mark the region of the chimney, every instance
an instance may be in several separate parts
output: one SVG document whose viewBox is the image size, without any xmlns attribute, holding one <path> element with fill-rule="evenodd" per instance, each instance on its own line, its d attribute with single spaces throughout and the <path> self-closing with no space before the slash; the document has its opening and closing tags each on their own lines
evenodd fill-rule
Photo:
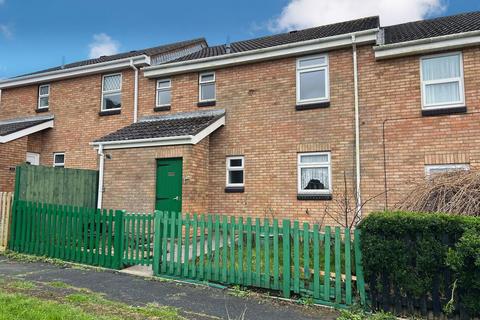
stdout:
<svg viewBox="0 0 480 320">
<path fill-rule="evenodd" d="M 227 41 L 225 46 L 226 48 L 226 52 L 227 54 L 231 53 L 231 49 L 230 36 L 227 36 Z"/>
</svg>

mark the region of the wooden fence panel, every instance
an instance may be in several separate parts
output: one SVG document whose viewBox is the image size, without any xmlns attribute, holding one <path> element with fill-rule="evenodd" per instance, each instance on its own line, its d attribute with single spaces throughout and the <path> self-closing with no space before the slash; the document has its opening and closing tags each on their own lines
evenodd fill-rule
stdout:
<svg viewBox="0 0 480 320">
<path fill-rule="evenodd" d="M 154 235 L 153 229 L 155 225 L 154 221 L 155 215 L 153 214 L 145 214 L 125 213 L 123 217 L 123 237 L 121 245 L 122 251 L 122 265 L 141 265 L 148 266 L 152 265 L 153 260 L 154 244 L 153 233 Z"/>
<path fill-rule="evenodd" d="M 11 217 L 13 200 L 13 192 L 0 192 L 0 253 L 6 250 L 10 236 Z"/>
<path fill-rule="evenodd" d="M 311 225 L 304 223 L 301 228 L 298 221 L 283 220 L 281 226 L 276 218 L 273 221 L 247 218 L 247 219 L 214 215 L 183 215 L 176 213 L 157 213 L 153 264 L 154 274 L 193 279 L 196 280 L 256 287 L 278 291 L 285 297 L 290 297 L 292 293 L 312 297 L 318 303 L 335 306 L 346 306 L 358 301 L 365 303 L 364 287 L 359 248 L 360 235 L 357 231 L 353 236 L 350 229 L 335 227 L 333 233 L 331 227 L 325 227 L 321 232 L 318 224 Z"/>
<path fill-rule="evenodd" d="M 54 204 L 59 204 L 90 208 L 96 208 L 98 184 L 98 172 L 94 170 L 59 168 L 24 164 L 16 167 L 15 196 L 17 200 Z"/>
</svg>

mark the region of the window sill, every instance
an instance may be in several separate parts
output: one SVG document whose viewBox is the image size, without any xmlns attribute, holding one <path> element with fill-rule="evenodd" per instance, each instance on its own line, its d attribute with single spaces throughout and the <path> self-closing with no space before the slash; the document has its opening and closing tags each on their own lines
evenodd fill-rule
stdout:
<svg viewBox="0 0 480 320">
<path fill-rule="evenodd" d="M 296 105 L 296 109 L 297 111 L 313 109 L 322 108 L 328 108 L 330 105 L 330 101 L 326 101 L 322 102 L 306 104 L 298 104 Z"/>
<path fill-rule="evenodd" d="M 41 113 L 48 112 L 49 110 L 49 108 L 44 108 L 38 109 L 39 108 L 35 109 L 36 114 L 37 113 Z"/>
<path fill-rule="evenodd" d="M 167 106 L 158 106 L 154 107 L 153 111 L 154 110 L 156 112 L 164 111 L 168 111 L 171 110 L 171 106 L 169 105 L 165 105 Z"/>
<path fill-rule="evenodd" d="M 330 194 L 297 194 L 297 200 L 332 200 L 332 195 Z"/>
<path fill-rule="evenodd" d="M 462 106 L 460 107 L 450 107 L 435 109 L 429 109 L 431 110 L 426 109 L 422 110 L 422 116 L 434 116 L 445 115 L 462 113 L 466 113 L 467 112 L 467 108 L 466 106 Z"/>
<path fill-rule="evenodd" d="M 244 188 L 245 187 L 226 187 L 225 189 L 225 193 L 243 193 L 245 191 Z"/>
<path fill-rule="evenodd" d="M 204 107 L 215 106 L 216 104 L 216 100 L 212 100 L 214 101 L 208 101 L 198 102 L 197 105 L 199 107 Z"/>
<path fill-rule="evenodd" d="M 116 115 L 121 114 L 121 109 L 117 109 L 119 110 L 107 110 L 101 111 L 99 112 L 99 116 L 105 116 Z"/>
</svg>

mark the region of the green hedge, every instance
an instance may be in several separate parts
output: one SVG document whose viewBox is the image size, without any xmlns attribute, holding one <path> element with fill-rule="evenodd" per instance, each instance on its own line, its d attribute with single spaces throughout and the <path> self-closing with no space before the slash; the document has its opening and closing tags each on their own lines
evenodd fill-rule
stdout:
<svg viewBox="0 0 480 320">
<path fill-rule="evenodd" d="M 359 226 L 362 231 L 362 247 L 363 263 L 366 280 L 370 285 L 373 306 L 385 306 L 391 301 L 384 296 L 386 292 L 393 296 L 391 306 L 399 296 L 418 302 L 425 309 L 433 304 L 435 309 L 435 296 L 446 314 L 455 311 L 466 312 L 471 315 L 480 315 L 480 218 L 476 217 L 401 212 L 380 212 L 368 215 Z M 453 290 L 453 299 L 449 299 Z"/>
</svg>

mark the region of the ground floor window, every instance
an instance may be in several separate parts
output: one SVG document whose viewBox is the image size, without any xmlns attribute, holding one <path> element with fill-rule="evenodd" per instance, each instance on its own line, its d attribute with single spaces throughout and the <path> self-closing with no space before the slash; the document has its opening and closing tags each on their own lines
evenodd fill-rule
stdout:
<svg viewBox="0 0 480 320">
<path fill-rule="evenodd" d="M 244 187 L 244 156 L 235 156 L 233 157 L 227 157 L 226 174 L 226 187 Z"/>
<path fill-rule="evenodd" d="M 302 153 L 298 154 L 298 194 L 331 194 L 331 156 L 330 152 L 316 152 L 314 153 Z"/>
<path fill-rule="evenodd" d="M 53 166 L 56 167 L 64 167 L 65 165 L 65 153 L 61 152 L 56 152 L 58 153 L 54 153 L 54 159 Z"/>
<path fill-rule="evenodd" d="M 439 164 L 435 165 L 426 165 L 425 168 L 425 175 L 428 179 L 429 178 L 439 174 L 449 172 L 463 170 L 469 170 L 469 165 L 467 164 Z"/>
</svg>

